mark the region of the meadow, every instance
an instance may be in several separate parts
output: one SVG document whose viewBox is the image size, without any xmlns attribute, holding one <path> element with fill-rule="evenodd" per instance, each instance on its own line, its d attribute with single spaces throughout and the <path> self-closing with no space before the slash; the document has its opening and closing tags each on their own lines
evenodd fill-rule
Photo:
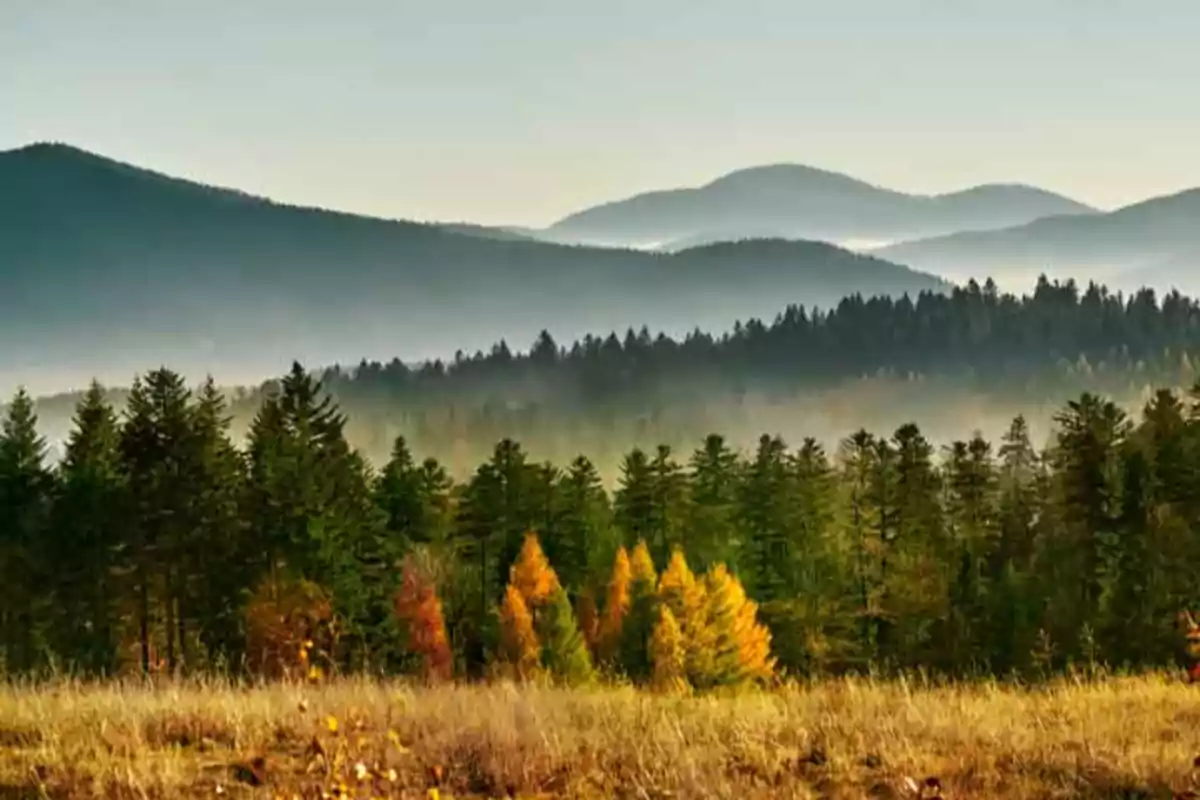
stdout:
<svg viewBox="0 0 1200 800">
<path fill-rule="evenodd" d="M 282 683 L 239 685 L 205 681 L 6 684 L 0 691 L 0 798 L 153 798 L 254 797 L 272 798 L 519 797 L 1057 798 L 1191 797 L 1200 783 L 1200 692 L 1169 673 L 1137 677 L 1063 678 L 1034 688 L 988 682 L 944 684 L 895 680 L 839 679 L 727 696 L 670 697 L 629 688 L 571 689 L 504 683 L 431 687 L 355 678 L 316 686 Z"/>
</svg>

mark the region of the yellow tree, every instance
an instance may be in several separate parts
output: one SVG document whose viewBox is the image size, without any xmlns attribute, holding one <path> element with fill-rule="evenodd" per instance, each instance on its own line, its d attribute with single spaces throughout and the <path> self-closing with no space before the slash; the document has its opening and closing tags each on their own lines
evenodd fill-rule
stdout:
<svg viewBox="0 0 1200 800">
<path fill-rule="evenodd" d="M 660 605 L 659 620 L 654 629 L 650 645 L 650 655 L 653 667 L 653 685 L 657 690 L 673 693 L 685 693 L 690 689 L 686 676 L 686 653 L 683 633 L 669 605 Z"/>
<path fill-rule="evenodd" d="M 702 685 L 708 681 L 713 671 L 713 652 L 715 644 L 715 636 L 707 618 L 707 598 L 704 583 L 696 578 L 691 570 L 681 549 L 676 548 L 659 580 L 658 595 L 660 601 L 668 607 L 681 630 L 686 656 L 686 673 L 693 684 Z"/>
<path fill-rule="evenodd" d="M 599 624 L 597 651 L 602 661 L 611 662 L 616 655 L 624 620 L 630 605 L 631 565 L 628 551 L 622 546 L 617 551 L 606 595 L 604 615 Z"/>
<path fill-rule="evenodd" d="M 512 670 L 516 679 L 525 680 L 535 677 L 539 673 L 541 648 L 535 632 L 533 618 L 521 592 L 511 583 L 507 586 L 504 600 L 500 608 L 501 640 L 504 661 Z"/>
<path fill-rule="evenodd" d="M 768 680 L 774 673 L 774 660 L 770 654 L 770 632 L 757 621 L 757 605 L 748 598 L 740 581 L 722 564 L 717 564 L 707 573 L 708 617 L 714 633 L 712 684 L 717 685 L 738 685 L 750 682 Z"/>
<path fill-rule="evenodd" d="M 535 608 L 545 604 L 559 587 L 559 580 L 543 551 L 536 535 L 532 533 L 527 533 L 517 558 L 510 568 L 510 584 L 516 588 L 529 608 Z"/>
</svg>

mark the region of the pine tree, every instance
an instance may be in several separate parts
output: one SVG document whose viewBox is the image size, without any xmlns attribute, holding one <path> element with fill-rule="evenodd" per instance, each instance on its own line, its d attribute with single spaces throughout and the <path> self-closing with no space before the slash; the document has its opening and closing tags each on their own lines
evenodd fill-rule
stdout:
<svg viewBox="0 0 1200 800">
<path fill-rule="evenodd" d="M 193 566 L 188 574 L 181 577 L 177 619 L 182 664 L 190 663 L 189 649 L 194 637 L 206 650 L 208 655 L 228 664 L 236 660 L 241 648 L 239 640 L 243 606 L 254 577 L 253 569 L 247 567 L 248 541 L 238 505 L 245 481 L 245 463 L 229 438 L 225 399 L 209 377 L 201 388 L 191 411 L 191 452 L 189 460 L 189 482 L 192 490 L 189 512 L 192 530 L 182 538 L 183 560 Z"/>
<path fill-rule="evenodd" d="M 736 454 L 718 434 L 707 436 L 702 446 L 691 457 L 691 498 L 688 525 L 688 547 L 698 568 L 704 570 L 714 563 L 734 563 L 738 542 L 738 498 L 740 462 Z"/>
<path fill-rule="evenodd" d="M 611 510 L 597 470 L 590 460 L 580 455 L 572 463 L 567 473 L 560 478 L 556 487 L 558 507 L 555 537 L 546 541 L 547 555 L 554 564 L 564 586 L 572 590 L 579 590 L 595 570 L 611 560 L 618 544 L 611 518 Z"/>
<path fill-rule="evenodd" d="M 53 488 L 52 477 L 44 466 L 45 442 L 37 433 L 37 417 L 31 397 L 21 388 L 10 403 L 0 434 L 0 514 L 5 522 L 0 527 L 0 666 L 14 672 L 28 671 L 40 666 L 46 651 L 45 608 L 49 599 L 44 591 L 52 566 L 46 563 L 48 547 L 45 537 L 47 520 Z"/>
<path fill-rule="evenodd" d="M 172 673 L 178 667 L 179 651 L 177 615 L 185 586 L 197 566 L 188 558 L 195 550 L 189 546 L 189 538 L 194 529 L 190 480 L 194 461 L 192 422 L 189 404 L 191 397 L 181 376 L 165 368 L 151 372 L 141 380 L 136 380 L 130 393 L 120 444 L 123 468 L 131 499 L 128 550 L 137 629 L 137 639 L 142 672 L 149 672 L 159 660 Z M 152 659 L 152 650 L 158 653 L 158 659 Z"/>
<path fill-rule="evenodd" d="M 636 448 L 625 456 L 621 466 L 620 483 L 614 497 L 614 515 L 615 523 L 622 533 L 625 546 L 630 547 L 650 535 L 655 513 L 654 477 L 649 460 L 642 449 Z"/>
<path fill-rule="evenodd" d="M 792 484 L 789 479 L 786 446 L 780 438 L 763 435 L 760 439 L 755 458 L 747 467 L 741 494 L 741 509 L 740 516 L 746 537 L 745 550 L 740 559 L 756 597 L 767 602 L 788 596 L 795 587 L 795 565 L 798 555 L 792 548 L 791 536 L 795 529 L 792 516 Z"/>
<path fill-rule="evenodd" d="M 543 649 L 544 665 L 551 675 L 565 684 L 575 686 L 590 682 L 595 675 L 590 654 L 583 636 L 579 629 L 567 594 L 561 586 L 556 586 L 541 613 L 538 627 Z"/>
<path fill-rule="evenodd" d="M 59 490 L 54 500 L 52 562 L 56 565 L 53 634 L 54 650 L 70 666 L 90 674 L 112 674 L 118 666 L 118 635 L 120 624 L 120 585 L 117 578 L 127 490 L 121 472 L 118 421 L 102 387 L 94 381 L 78 404 L 60 468 Z"/>
</svg>

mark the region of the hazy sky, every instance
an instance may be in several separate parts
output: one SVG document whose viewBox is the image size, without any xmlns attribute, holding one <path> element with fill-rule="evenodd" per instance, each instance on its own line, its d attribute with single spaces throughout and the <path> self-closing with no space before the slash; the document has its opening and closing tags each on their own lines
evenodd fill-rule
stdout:
<svg viewBox="0 0 1200 800">
<path fill-rule="evenodd" d="M 60 140 L 160 170 L 287 200 L 386 216 L 542 225 L 578 207 L 652 188 L 702 183 L 728 170 L 760 163 L 794 161 L 846 172 L 894 188 L 931 192 L 995 180 L 1031 182 L 1107 207 L 1200 184 L 1200 0 L 595 0 L 338 0 L 0 0 L 0 150 L 38 140 Z"/>
</svg>

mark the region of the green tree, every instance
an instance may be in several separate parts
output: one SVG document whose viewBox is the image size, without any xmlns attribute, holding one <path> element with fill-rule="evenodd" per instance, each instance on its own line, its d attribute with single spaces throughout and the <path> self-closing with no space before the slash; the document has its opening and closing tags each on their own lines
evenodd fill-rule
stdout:
<svg viewBox="0 0 1200 800">
<path fill-rule="evenodd" d="M 126 486 L 122 472 L 118 420 L 101 386 L 94 381 L 76 407 L 74 422 L 59 469 L 59 487 L 54 501 L 52 559 L 55 565 L 53 647 L 67 665 L 91 674 L 110 674 L 117 669 L 121 605 L 121 589 L 118 572 L 126 509 Z"/>
<path fill-rule="evenodd" d="M 0 661 L 7 670 L 17 672 L 31 670 L 43 664 L 47 646 L 45 624 L 47 597 L 43 588 L 51 577 L 52 565 L 45 563 L 49 548 L 45 538 L 53 484 L 51 475 L 44 465 L 45 442 L 37 433 L 37 418 L 31 397 L 21 388 L 12 400 L 0 431 L 0 516 L 5 522 L 0 528 Z"/>
<path fill-rule="evenodd" d="M 569 598 L 562 586 L 558 584 L 539 616 L 539 638 L 542 644 L 544 665 L 551 675 L 567 685 L 577 686 L 592 681 L 595 675 L 589 651 L 578 626 Z"/>
</svg>

